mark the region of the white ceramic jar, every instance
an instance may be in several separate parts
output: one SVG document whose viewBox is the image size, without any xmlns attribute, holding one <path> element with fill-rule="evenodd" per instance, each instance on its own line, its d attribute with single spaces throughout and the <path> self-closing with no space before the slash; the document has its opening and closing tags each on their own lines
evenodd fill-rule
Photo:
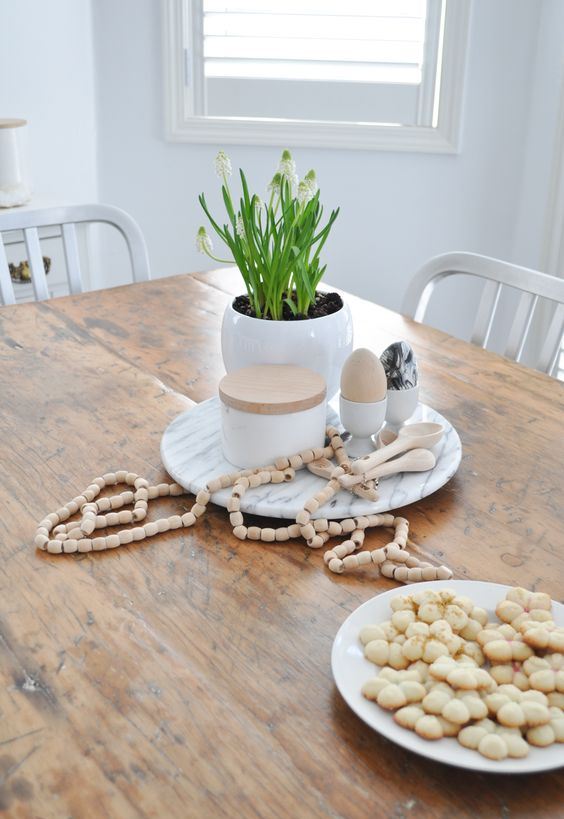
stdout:
<svg viewBox="0 0 564 819">
<path fill-rule="evenodd" d="M 320 374 L 327 384 L 327 395 L 329 400 L 337 393 L 343 364 L 351 352 L 353 344 L 353 324 L 350 309 L 346 303 L 339 311 L 324 317 L 294 321 L 272 321 L 245 316 L 237 312 L 230 303 L 224 313 L 221 336 L 223 360 L 227 372 L 258 364 L 285 364 L 302 365 Z"/>
<path fill-rule="evenodd" d="M 225 458 L 234 465 L 241 468 L 253 468 L 273 463 L 279 457 L 292 455 L 304 450 L 323 447 L 325 439 L 326 417 L 326 387 L 323 378 L 309 369 L 285 365 L 259 365 L 238 370 L 224 376 L 219 386 L 222 423 L 222 445 Z"/>
<path fill-rule="evenodd" d="M 22 119 L 0 119 L 0 207 L 11 207 L 27 203 L 31 198 L 31 188 L 27 160 L 26 130 L 27 121 Z"/>
</svg>

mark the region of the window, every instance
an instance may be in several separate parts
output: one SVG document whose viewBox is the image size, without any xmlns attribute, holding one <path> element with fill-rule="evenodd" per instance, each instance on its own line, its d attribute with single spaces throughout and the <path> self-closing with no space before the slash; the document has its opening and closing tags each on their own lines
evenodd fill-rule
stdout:
<svg viewBox="0 0 564 819">
<path fill-rule="evenodd" d="M 167 117 L 169 138 L 180 141 L 345 147 L 443 151 L 456 150 L 469 6 L 469 0 L 166 0 L 165 11 Z"/>
</svg>

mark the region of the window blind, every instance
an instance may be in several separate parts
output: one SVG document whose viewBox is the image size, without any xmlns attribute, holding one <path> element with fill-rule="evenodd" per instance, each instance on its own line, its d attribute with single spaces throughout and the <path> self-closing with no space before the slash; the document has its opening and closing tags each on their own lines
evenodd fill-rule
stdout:
<svg viewBox="0 0 564 819">
<path fill-rule="evenodd" d="M 424 55 L 427 0 L 303 0 L 203 0 L 203 57 L 205 77 L 262 80 L 402 84 L 417 85 L 421 82 L 422 66 Z"/>
</svg>

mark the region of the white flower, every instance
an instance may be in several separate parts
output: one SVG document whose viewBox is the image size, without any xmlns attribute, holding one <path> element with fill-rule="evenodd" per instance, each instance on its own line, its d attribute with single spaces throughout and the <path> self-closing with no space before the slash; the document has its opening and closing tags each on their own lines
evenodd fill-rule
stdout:
<svg viewBox="0 0 564 819">
<path fill-rule="evenodd" d="M 305 205 L 313 198 L 313 194 L 309 186 L 305 181 L 301 181 L 298 186 L 297 195 L 297 199 L 300 204 Z"/>
<path fill-rule="evenodd" d="M 238 215 L 236 221 L 236 231 L 237 235 L 243 239 L 245 239 L 246 235 L 244 223 L 241 215 Z"/>
<path fill-rule="evenodd" d="M 217 155 L 215 159 L 215 168 L 217 176 L 222 179 L 232 174 L 232 167 L 230 159 L 224 151 L 220 150 Z"/>
<path fill-rule="evenodd" d="M 278 170 L 282 177 L 288 180 L 292 184 L 298 184 L 298 178 L 296 170 L 296 164 L 288 150 L 283 151 Z"/>
<path fill-rule="evenodd" d="M 210 237 L 207 233 L 205 228 L 203 226 L 199 228 L 196 238 L 196 245 L 197 249 L 200 253 L 207 254 L 211 254 L 213 250 L 213 246 L 212 241 Z"/>
<path fill-rule="evenodd" d="M 264 203 L 261 198 L 257 195 L 256 196 L 255 194 L 253 203 L 256 211 L 257 212 L 261 211 L 264 207 Z"/>
<path fill-rule="evenodd" d="M 303 182 L 307 185 L 311 193 L 311 199 L 317 193 L 318 187 L 315 171 L 313 169 L 308 172 L 304 178 Z"/>
<path fill-rule="evenodd" d="M 278 171 L 273 177 L 267 189 L 272 192 L 277 193 L 280 191 L 281 177 L 280 173 Z"/>
</svg>

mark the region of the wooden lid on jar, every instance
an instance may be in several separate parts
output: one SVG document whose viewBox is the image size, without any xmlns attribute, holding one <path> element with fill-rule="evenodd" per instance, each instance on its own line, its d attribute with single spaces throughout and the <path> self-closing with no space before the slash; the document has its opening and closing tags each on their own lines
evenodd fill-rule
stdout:
<svg viewBox="0 0 564 819">
<path fill-rule="evenodd" d="M 22 127 L 27 125 L 27 120 L 23 119 L 13 118 L 0 118 L 0 129 L 15 128 Z"/>
<path fill-rule="evenodd" d="M 277 415 L 300 412 L 317 406 L 326 399 L 326 385 L 322 376 L 309 369 L 291 365 L 283 365 L 267 364 L 239 369 L 224 376 L 219 385 L 220 399 L 225 405 L 244 412 L 265 415 Z"/>
</svg>

